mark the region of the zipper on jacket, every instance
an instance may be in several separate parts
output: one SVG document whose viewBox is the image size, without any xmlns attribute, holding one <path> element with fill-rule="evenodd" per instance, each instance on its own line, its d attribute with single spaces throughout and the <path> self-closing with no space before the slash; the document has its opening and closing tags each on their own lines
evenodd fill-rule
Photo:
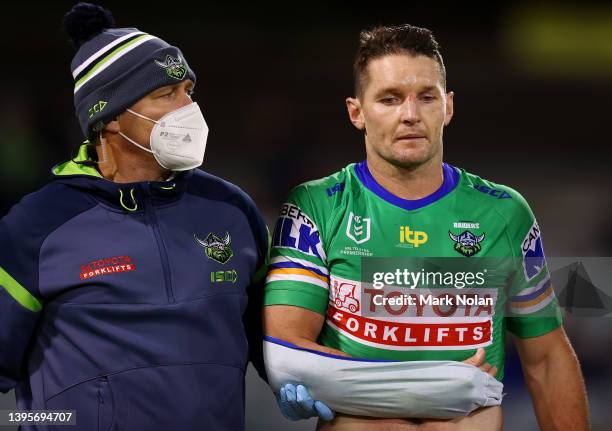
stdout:
<svg viewBox="0 0 612 431">
<path fill-rule="evenodd" d="M 175 302 L 170 274 L 170 266 L 168 256 L 159 227 L 154 206 L 151 198 L 149 182 L 144 185 L 145 189 L 145 212 L 154 234 L 158 250 L 160 255 L 165 286 L 168 302 L 173 303 Z"/>
</svg>

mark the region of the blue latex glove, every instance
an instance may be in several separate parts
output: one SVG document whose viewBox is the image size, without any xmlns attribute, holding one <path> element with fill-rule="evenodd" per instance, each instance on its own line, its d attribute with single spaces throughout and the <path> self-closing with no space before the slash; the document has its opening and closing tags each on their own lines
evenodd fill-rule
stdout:
<svg viewBox="0 0 612 431">
<path fill-rule="evenodd" d="M 324 421 L 330 421 L 334 418 L 335 414 L 327 405 L 320 401 L 313 399 L 305 386 L 299 384 L 287 383 L 280 388 L 280 392 L 277 396 L 277 401 L 283 416 L 290 420 L 295 421 L 312 417 L 318 417 Z"/>
</svg>

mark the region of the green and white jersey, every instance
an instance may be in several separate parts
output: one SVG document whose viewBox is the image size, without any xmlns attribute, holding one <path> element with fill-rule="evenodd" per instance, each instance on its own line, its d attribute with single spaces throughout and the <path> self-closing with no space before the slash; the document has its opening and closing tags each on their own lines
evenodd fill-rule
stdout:
<svg viewBox="0 0 612 431">
<path fill-rule="evenodd" d="M 488 362 L 499 368 L 498 379 L 503 377 L 505 329 L 520 337 L 535 337 L 548 333 L 561 325 L 561 314 L 551 285 L 539 227 L 527 203 L 519 193 L 508 187 L 490 182 L 447 164 L 443 165 L 444 181 L 440 188 L 431 195 L 419 200 L 405 200 L 393 195 L 376 182 L 364 161 L 347 167 L 328 177 L 303 184 L 292 190 L 282 209 L 273 235 L 270 264 L 265 295 L 265 305 L 281 304 L 303 307 L 325 316 L 325 324 L 318 342 L 358 358 L 397 360 L 463 360 L 472 355 L 477 347 L 485 347 Z M 393 306 L 375 301 L 371 289 L 362 282 L 362 258 L 456 258 L 458 262 L 472 262 L 481 257 L 502 258 L 503 263 L 480 289 L 493 299 L 493 304 L 459 308 L 439 307 L 434 304 Z"/>
</svg>

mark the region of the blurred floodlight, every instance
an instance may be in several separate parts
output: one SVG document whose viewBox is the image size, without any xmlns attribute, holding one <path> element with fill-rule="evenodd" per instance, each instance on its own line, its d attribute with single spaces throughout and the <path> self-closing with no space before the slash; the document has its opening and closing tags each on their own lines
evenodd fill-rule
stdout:
<svg viewBox="0 0 612 431">
<path fill-rule="evenodd" d="M 507 15 L 503 27 L 502 38 L 505 51 L 512 63 L 529 75 L 584 79 L 595 78 L 612 79 L 612 5 L 574 5 L 534 4 L 518 8 Z"/>
</svg>

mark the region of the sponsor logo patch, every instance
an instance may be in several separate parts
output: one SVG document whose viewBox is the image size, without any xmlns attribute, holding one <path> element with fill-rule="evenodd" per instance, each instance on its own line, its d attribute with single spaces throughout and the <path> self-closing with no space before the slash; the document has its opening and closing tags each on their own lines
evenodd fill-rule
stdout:
<svg viewBox="0 0 612 431">
<path fill-rule="evenodd" d="M 420 246 L 428 242 L 428 235 L 425 231 L 411 230 L 410 226 L 400 226 L 399 236 L 400 238 L 400 242 L 399 246 L 406 246 L 418 248 Z"/>
<path fill-rule="evenodd" d="M 526 235 L 521 245 L 523 258 L 524 275 L 527 281 L 532 280 L 535 276 L 539 274 L 546 265 L 540 230 L 536 221 L 535 220 L 532 226 Z"/>
<path fill-rule="evenodd" d="M 103 275 L 115 273 L 126 272 L 135 270 L 135 266 L 130 256 L 117 256 L 95 260 L 81 265 L 80 279 L 83 280 Z"/>
<path fill-rule="evenodd" d="M 344 309 L 350 311 L 352 314 L 360 310 L 360 302 L 355 296 L 356 284 L 335 280 L 332 284 L 332 297 L 331 301 L 333 302 L 337 309 Z"/>
<path fill-rule="evenodd" d="M 101 100 L 92 106 L 88 111 L 89 118 L 92 118 L 94 115 L 103 111 L 107 104 L 107 102 Z"/>
<path fill-rule="evenodd" d="M 210 273 L 210 277 L 211 283 L 216 284 L 227 282 L 234 284 L 238 281 L 238 274 L 236 270 L 232 269 L 233 270 L 221 271 L 214 271 Z"/>
<path fill-rule="evenodd" d="M 477 190 L 485 194 L 489 195 L 498 199 L 505 199 L 512 198 L 512 196 L 508 193 L 502 190 L 498 189 L 491 188 L 487 186 L 480 184 L 482 185 L 474 185 L 473 187 Z"/>
<path fill-rule="evenodd" d="M 327 322 L 339 329 L 345 335 L 350 335 L 359 341 L 369 345 L 397 350 L 416 350 L 421 347 L 430 350 L 459 350 L 486 346 L 492 344 L 492 320 L 456 323 L 452 322 L 444 323 L 422 323 L 412 322 L 408 323 L 385 321 L 349 314 L 330 305 L 327 314 Z"/>
<path fill-rule="evenodd" d="M 334 195 L 336 193 L 344 190 L 345 186 L 345 183 L 343 182 L 341 183 L 337 183 L 333 186 L 326 189 L 327 195 L 330 197 Z"/>
<path fill-rule="evenodd" d="M 320 259 L 325 260 L 325 255 L 317 227 L 314 223 L 297 205 L 290 203 L 284 203 L 281 209 L 280 216 L 276 224 L 272 241 L 272 247 L 292 248 L 309 255 L 318 257 Z"/>
<path fill-rule="evenodd" d="M 495 313 L 495 305 L 497 301 L 497 288 L 482 288 L 472 289 L 472 297 L 476 291 L 481 298 L 490 298 L 486 305 L 463 306 L 438 304 L 434 298 L 441 299 L 457 291 L 453 289 L 431 289 L 434 300 L 429 303 L 416 301 L 414 305 L 405 304 L 401 305 L 381 304 L 379 294 L 386 298 L 393 298 L 401 295 L 401 291 L 393 289 L 385 290 L 364 287 L 360 282 L 332 276 L 330 281 L 332 287 L 328 307 L 326 323 L 350 339 L 369 346 L 393 350 L 462 350 L 491 345 L 493 341 L 493 326 L 492 319 Z"/>
</svg>

